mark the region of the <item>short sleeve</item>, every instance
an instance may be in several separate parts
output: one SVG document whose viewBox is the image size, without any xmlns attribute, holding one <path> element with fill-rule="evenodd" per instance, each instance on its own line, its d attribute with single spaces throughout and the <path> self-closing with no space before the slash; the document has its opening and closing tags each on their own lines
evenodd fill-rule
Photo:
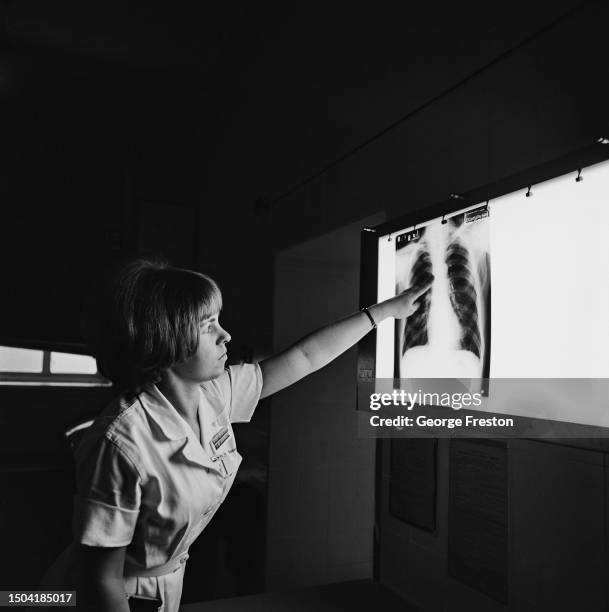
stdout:
<svg viewBox="0 0 609 612">
<path fill-rule="evenodd" d="M 218 378 L 207 382 L 201 386 L 208 399 L 221 404 L 222 408 L 227 411 L 231 422 L 250 422 L 262 392 L 262 374 L 259 364 L 243 364 L 226 367 L 224 374 Z"/>
<path fill-rule="evenodd" d="M 234 366 L 230 366 L 228 370 L 231 392 L 231 399 L 229 409 L 230 422 L 249 422 L 259 401 L 262 389 L 262 374 L 260 366 L 257 364 L 245 364 Z"/>
<path fill-rule="evenodd" d="M 111 547 L 125 546 L 131 542 L 139 513 L 141 497 L 141 478 L 136 467 L 115 442 L 104 436 L 85 437 L 78 446 L 75 456 L 77 493 L 75 497 L 72 531 L 77 542 L 90 546 Z"/>
</svg>

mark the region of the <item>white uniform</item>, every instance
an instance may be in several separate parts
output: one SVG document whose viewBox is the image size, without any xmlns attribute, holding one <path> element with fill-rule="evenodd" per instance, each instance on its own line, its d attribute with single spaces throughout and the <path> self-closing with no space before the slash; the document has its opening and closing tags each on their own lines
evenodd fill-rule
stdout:
<svg viewBox="0 0 609 612">
<path fill-rule="evenodd" d="M 116 398 L 100 415 L 81 440 L 75 452 L 77 490 L 73 520 L 73 535 L 76 542 L 91 546 L 114 547 L 127 546 L 125 565 L 125 590 L 128 596 L 135 594 L 162 599 L 162 612 L 178 612 L 188 548 L 204 529 L 228 493 L 242 459 L 237 451 L 231 423 L 250 421 L 262 391 L 262 373 L 257 363 L 228 367 L 224 375 L 202 385 L 198 415 L 201 437 L 198 441 L 193 430 L 155 386 L 151 385 L 127 404 L 123 398 Z M 62 564 L 73 562 L 76 547 L 74 543 L 64 552 Z"/>
</svg>

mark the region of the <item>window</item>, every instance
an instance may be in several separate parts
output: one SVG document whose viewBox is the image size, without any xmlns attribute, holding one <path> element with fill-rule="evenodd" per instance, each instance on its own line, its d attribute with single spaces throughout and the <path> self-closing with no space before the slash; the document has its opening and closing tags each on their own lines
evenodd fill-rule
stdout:
<svg viewBox="0 0 609 612">
<path fill-rule="evenodd" d="M 110 386 L 111 383 L 99 374 L 96 361 L 92 356 L 55 351 L 30 349 L 4 346 L 0 346 L 0 385 L 47 386 Z"/>
<path fill-rule="evenodd" d="M 19 348 L 7 347 L 0 347 L 0 371 L 2 372 L 37 373 L 42 372 L 43 362 L 43 351 Z"/>
</svg>

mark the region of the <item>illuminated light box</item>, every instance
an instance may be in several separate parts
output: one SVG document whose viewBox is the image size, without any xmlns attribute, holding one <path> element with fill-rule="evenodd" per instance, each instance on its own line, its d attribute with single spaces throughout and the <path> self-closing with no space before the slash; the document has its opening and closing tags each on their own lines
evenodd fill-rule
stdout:
<svg viewBox="0 0 609 612">
<path fill-rule="evenodd" d="M 388 299 L 407 288 L 433 278 L 431 289 L 418 299 L 418 310 L 405 321 L 384 320 L 360 345 L 359 382 L 401 380 L 400 387 L 415 390 L 422 379 L 462 379 L 469 391 L 481 391 L 485 398 L 478 410 L 609 427 L 609 190 L 609 146 L 598 143 L 562 159 L 375 228 L 367 229 L 362 233 L 362 306 Z"/>
</svg>

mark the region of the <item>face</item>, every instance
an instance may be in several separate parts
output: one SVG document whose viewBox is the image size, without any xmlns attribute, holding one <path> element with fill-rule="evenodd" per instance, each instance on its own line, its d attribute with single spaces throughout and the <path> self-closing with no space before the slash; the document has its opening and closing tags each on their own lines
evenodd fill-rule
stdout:
<svg viewBox="0 0 609 612">
<path fill-rule="evenodd" d="M 219 320 L 219 312 L 211 316 L 201 319 L 199 329 L 199 344 L 196 353 L 185 362 L 173 365 L 172 370 L 183 379 L 198 384 L 202 382 L 216 378 L 223 374 L 227 356 L 226 344 L 230 341 L 231 337 L 221 326 Z"/>
</svg>

